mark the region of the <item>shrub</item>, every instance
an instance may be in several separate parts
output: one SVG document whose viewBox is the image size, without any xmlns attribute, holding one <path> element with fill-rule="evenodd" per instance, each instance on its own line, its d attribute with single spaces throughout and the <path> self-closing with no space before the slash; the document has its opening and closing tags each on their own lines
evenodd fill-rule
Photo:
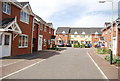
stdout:
<svg viewBox="0 0 120 81">
<path fill-rule="evenodd" d="M 97 53 L 100 54 L 105 54 L 109 51 L 104 48 L 97 48 Z"/>
<path fill-rule="evenodd" d="M 120 63 L 120 58 L 119 58 L 115 56 L 113 56 L 112 63 Z M 105 58 L 105 60 L 110 61 L 110 55 L 106 55 Z"/>
<path fill-rule="evenodd" d="M 78 44 L 74 44 L 74 48 L 79 48 L 79 45 Z"/>
<path fill-rule="evenodd" d="M 81 48 L 84 48 L 85 46 L 85 44 L 80 45 Z"/>
<path fill-rule="evenodd" d="M 80 47 L 80 43 L 78 41 L 78 47 Z"/>
<path fill-rule="evenodd" d="M 107 53 L 110 54 L 111 53 L 111 49 L 107 50 Z"/>
<path fill-rule="evenodd" d="M 57 48 L 57 45 L 53 45 L 55 46 L 51 48 L 46 48 L 49 50 L 59 50 L 59 48 Z"/>
<path fill-rule="evenodd" d="M 110 61 L 110 57 L 111 56 L 107 55 L 105 56 L 105 60 Z"/>
</svg>

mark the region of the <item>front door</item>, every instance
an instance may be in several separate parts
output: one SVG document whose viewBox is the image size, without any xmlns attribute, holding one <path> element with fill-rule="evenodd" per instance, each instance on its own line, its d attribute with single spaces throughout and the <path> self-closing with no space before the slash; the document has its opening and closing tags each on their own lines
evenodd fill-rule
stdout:
<svg viewBox="0 0 120 81">
<path fill-rule="evenodd" d="M 38 51 L 41 51 L 42 49 L 42 37 L 44 36 L 40 35 L 39 34 L 38 43 Z"/>
<path fill-rule="evenodd" d="M 1 55 L 0 56 L 3 57 L 7 56 L 11 56 L 11 33 L 3 33 L 2 38 L 2 39 L 1 51 L 3 52 L 0 53 Z"/>
</svg>

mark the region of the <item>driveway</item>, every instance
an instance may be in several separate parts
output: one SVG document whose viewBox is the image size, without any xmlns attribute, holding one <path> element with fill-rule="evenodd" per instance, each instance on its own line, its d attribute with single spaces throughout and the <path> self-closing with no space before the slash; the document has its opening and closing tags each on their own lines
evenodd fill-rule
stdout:
<svg viewBox="0 0 120 81">
<path fill-rule="evenodd" d="M 87 53 L 89 49 L 81 48 L 82 49 L 78 48 L 67 48 L 67 49 L 59 54 L 58 54 L 46 59 L 45 57 L 45 59 L 34 64 L 16 72 L 5 78 L 8 79 L 105 79 L 105 77 L 101 72 L 95 65 L 93 61 L 91 59 Z M 39 59 L 38 57 L 37 59 Z"/>
</svg>

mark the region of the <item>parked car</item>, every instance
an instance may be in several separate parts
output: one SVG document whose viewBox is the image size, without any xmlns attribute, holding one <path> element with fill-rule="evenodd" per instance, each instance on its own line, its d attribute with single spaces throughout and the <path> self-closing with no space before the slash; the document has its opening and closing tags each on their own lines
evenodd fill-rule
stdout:
<svg viewBox="0 0 120 81">
<path fill-rule="evenodd" d="M 94 48 L 99 48 L 100 46 L 100 44 L 98 44 L 94 46 L 96 47 Z"/>
<path fill-rule="evenodd" d="M 100 47 L 103 48 L 106 46 L 104 44 L 100 44 Z"/>
<path fill-rule="evenodd" d="M 73 46 L 69 43 L 67 43 L 66 45 L 67 47 L 71 47 Z"/>
<path fill-rule="evenodd" d="M 60 47 L 64 47 L 64 45 L 65 44 L 61 43 L 57 45 Z"/>
<path fill-rule="evenodd" d="M 85 44 L 85 48 L 90 48 L 92 46 L 89 44 Z"/>
<path fill-rule="evenodd" d="M 95 45 L 95 48 L 104 47 L 106 45 L 102 44 L 99 44 Z"/>
</svg>

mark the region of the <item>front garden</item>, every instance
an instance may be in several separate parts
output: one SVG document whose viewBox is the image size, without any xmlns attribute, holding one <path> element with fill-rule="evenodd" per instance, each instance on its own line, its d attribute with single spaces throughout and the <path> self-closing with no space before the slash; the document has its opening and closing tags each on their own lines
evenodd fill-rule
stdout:
<svg viewBox="0 0 120 81">
<path fill-rule="evenodd" d="M 97 53 L 100 54 L 105 54 L 105 55 L 104 59 L 109 62 L 110 62 L 110 56 L 111 50 L 109 50 L 111 49 L 107 50 L 104 48 L 97 48 Z M 113 64 L 118 65 L 120 66 L 120 58 L 118 58 L 118 57 L 113 55 L 112 62 Z"/>
<path fill-rule="evenodd" d="M 76 43 L 78 44 L 74 44 L 74 48 L 84 48 L 85 46 L 85 44 L 81 44 L 80 46 L 80 43 Z"/>
</svg>

